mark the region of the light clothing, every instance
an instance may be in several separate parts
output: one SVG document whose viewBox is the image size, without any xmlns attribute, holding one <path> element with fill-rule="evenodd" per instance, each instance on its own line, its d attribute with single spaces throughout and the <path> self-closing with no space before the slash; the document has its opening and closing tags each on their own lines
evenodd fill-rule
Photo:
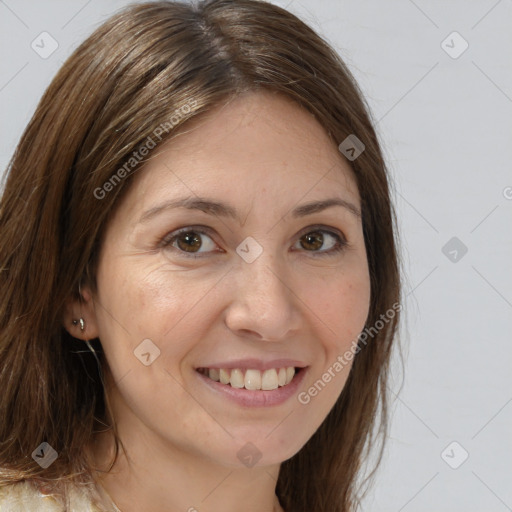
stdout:
<svg viewBox="0 0 512 512">
<path fill-rule="evenodd" d="M 0 486 L 0 512 L 112 512 L 116 510 L 115 508 L 105 508 L 102 504 L 101 498 L 98 493 L 98 489 L 92 485 L 88 486 L 80 485 L 82 486 L 66 484 L 66 498 L 64 500 L 56 495 L 52 495 L 42 487 L 37 485 L 34 481 L 25 480 L 25 481 L 7 485 L 8 486 Z"/>
</svg>

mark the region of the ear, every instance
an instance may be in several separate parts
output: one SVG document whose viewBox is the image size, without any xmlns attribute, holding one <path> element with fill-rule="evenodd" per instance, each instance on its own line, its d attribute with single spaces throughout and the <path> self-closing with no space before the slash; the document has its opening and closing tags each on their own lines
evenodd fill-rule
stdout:
<svg viewBox="0 0 512 512">
<path fill-rule="evenodd" d="M 62 320 L 64 328 L 68 331 L 69 334 L 75 338 L 83 340 L 89 340 L 99 337 L 95 308 L 92 293 L 89 286 L 81 287 L 81 294 L 82 300 L 74 296 L 67 299 L 65 306 Z M 81 317 L 84 322 L 84 331 L 81 330 L 80 321 Z M 73 319 L 78 322 L 75 325 Z"/>
</svg>

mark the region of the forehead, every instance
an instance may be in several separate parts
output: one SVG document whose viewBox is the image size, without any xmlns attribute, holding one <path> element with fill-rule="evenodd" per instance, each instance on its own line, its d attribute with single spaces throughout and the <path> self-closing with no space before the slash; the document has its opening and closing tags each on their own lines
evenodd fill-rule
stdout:
<svg viewBox="0 0 512 512">
<path fill-rule="evenodd" d="M 238 198 L 257 202 L 262 193 L 276 200 L 295 202 L 304 197 L 332 195 L 339 192 L 356 204 L 360 199 L 351 167 L 338 152 L 337 147 L 313 115 L 287 98 L 266 92 L 252 92 L 239 97 L 191 121 L 172 139 L 158 146 L 137 177 L 130 193 L 130 201 L 143 209 L 152 202 L 171 198 L 178 195 L 217 195 L 235 202 Z"/>
</svg>

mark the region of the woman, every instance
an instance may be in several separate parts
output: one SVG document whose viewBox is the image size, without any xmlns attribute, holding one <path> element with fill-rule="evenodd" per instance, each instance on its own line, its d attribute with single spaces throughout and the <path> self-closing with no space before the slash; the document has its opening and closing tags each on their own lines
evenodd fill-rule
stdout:
<svg viewBox="0 0 512 512">
<path fill-rule="evenodd" d="M 386 431 L 389 362 L 399 317 L 399 270 L 386 168 L 363 98 L 347 68 L 327 43 L 293 15 L 274 5 L 254 0 L 212 0 L 193 5 L 170 2 L 135 3 L 105 22 L 71 55 L 46 91 L 16 150 L 8 170 L 0 208 L 1 257 L 0 397 L 0 509 L 50 510 L 199 511 L 328 512 L 356 510 L 364 485 L 357 486 L 369 450 Z"/>
</svg>

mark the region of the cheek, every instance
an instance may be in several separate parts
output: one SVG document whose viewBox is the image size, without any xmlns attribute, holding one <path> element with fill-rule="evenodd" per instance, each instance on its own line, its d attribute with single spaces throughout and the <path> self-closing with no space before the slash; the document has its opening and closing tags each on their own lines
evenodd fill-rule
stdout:
<svg viewBox="0 0 512 512">
<path fill-rule="evenodd" d="M 317 293 L 307 304 L 311 304 L 312 310 L 321 321 L 319 325 L 318 337 L 322 342 L 322 348 L 318 350 L 316 361 L 297 398 L 298 402 L 311 413 L 306 416 L 304 423 L 312 431 L 316 430 L 337 401 L 347 381 L 356 354 L 358 337 L 363 329 L 368 315 L 370 304 L 370 281 L 363 265 L 361 272 L 353 272 L 339 275 L 337 279 L 331 279 L 329 286 L 324 287 L 324 293 Z"/>
<path fill-rule="evenodd" d="M 178 411 L 183 404 L 178 400 L 186 380 L 182 365 L 214 321 L 215 307 L 212 303 L 215 285 L 220 277 L 208 275 L 192 277 L 190 272 L 172 269 L 160 263 L 150 267 L 133 265 L 129 268 L 116 267 L 118 274 L 109 281 L 104 281 L 106 308 L 100 311 L 102 319 L 100 334 L 108 362 L 115 380 L 122 380 L 127 387 L 134 378 L 137 382 L 136 389 L 125 393 L 125 400 L 130 401 L 135 409 L 135 402 L 142 404 L 152 402 L 155 388 L 159 388 L 163 394 L 161 401 L 173 406 L 165 411 L 169 414 L 171 410 Z M 144 367 L 144 358 L 155 361 Z M 183 403 L 189 403 L 183 395 Z M 186 417 L 183 410 L 181 417 Z"/>
<path fill-rule="evenodd" d="M 162 343 L 189 321 L 191 313 L 199 302 L 207 295 L 214 282 L 211 277 L 206 278 L 196 277 L 193 280 L 187 271 L 170 269 L 160 262 L 152 266 L 144 265 L 116 266 L 109 275 L 107 269 L 103 272 L 101 284 L 101 300 L 105 307 L 100 309 L 100 314 L 104 319 L 105 326 L 114 323 L 123 328 L 124 338 L 129 337 L 134 343 L 145 338 L 154 338 Z"/>
<path fill-rule="evenodd" d="M 339 353 L 356 340 L 363 328 L 369 312 L 370 302 L 370 281 L 366 266 L 362 266 L 361 270 L 341 273 L 335 278 L 331 277 L 317 292 L 310 296 L 308 303 L 315 314 L 322 322 L 322 328 L 325 333 L 325 345 L 330 351 L 335 350 Z"/>
<path fill-rule="evenodd" d="M 152 268 L 122 268 L 119 264 L 116 268 L 117 274 L 111 273 L 109 279 L 104 279 L 108 274 L 105 268 L 101 276 L 100 299 L 103 303 L 98 312 L 98 322 L 102 343 L 115 384 L 121 398 L 117 403 L 124 403 L 148 425 L 161 425 L 164 431 L 170 417 L 184 425 L 192 421 L 191 411 L 195 411 L 197 405 L 184 390 L 184 380 L 180 370 L 180 363 L 194 346 L 190 340 L 195 340 L 199 337 L 193 334 L 194 328 L 200 329 L 201 325 L 193 321 L 195 308 L 203 304 L 201 300 L 212 286 L 201 279 L 193 280 L 184 273 L 167 271 L 159 265 Z M 203 306 L 201 321 L 207 321 L 206 311 Z M 188 425 L 189 430 L 193 431 L 193 425 Z"/>
<path fill-rule="evenodd" d="M 136 326 L 138 332 L 149 331 L 165 345 L 165 349 L 174 352 L 186 343 L 185 336 L 189 337 L 196 327 L 200 328 L 202 324 L 208 323 L 212 310 L 208 295 L 218 279 L 212 276 L 192 275 L 186 271 L 166 270 L 165 266 L 152 272 L 144 271 L 144 277 L 138 280 L 134 278 L 130 284 L 131 291 L 129 292 L 138 308 L 139 321 Z M 196 321 L 199 312 L 201 322 Z"/>
</svg>

